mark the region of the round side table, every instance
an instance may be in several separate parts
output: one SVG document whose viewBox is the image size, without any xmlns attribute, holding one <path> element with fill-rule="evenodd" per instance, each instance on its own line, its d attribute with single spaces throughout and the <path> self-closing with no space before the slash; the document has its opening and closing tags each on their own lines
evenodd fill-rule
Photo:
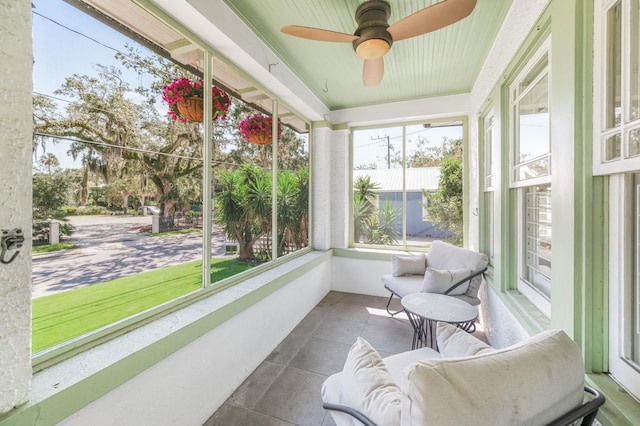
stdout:
<svg viewBox="0 0 640 426">
<path fill-rule="evenodd" d="M 478 316 L 478 311 L 477 307 L 455 297 L 433 293 L 413 293 L 401 298 L 401 304 L 406 312 L 414 331 L 412 349 L 427 346 L 437 350 L 437 342 L 435 336 L 435 328 L 438 321 L 443 321 L 457 326 L 468 331 Z"/>
</svg>

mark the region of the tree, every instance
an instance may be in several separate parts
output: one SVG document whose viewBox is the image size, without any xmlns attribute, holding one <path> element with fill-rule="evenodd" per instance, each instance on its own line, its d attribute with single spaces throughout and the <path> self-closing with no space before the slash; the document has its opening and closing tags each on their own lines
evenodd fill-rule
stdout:
<svg viewBox="0 0 640 426">
<path fill-rule="evenodd" d="M 122 78 L 119 69 L 112 67 L 97 66 L 97 76 L 75 75 L 68 78 L 56 93 L 74 101 L 65 108 L 63 115 L 58 113 L 54 103 L 43 97 L 34 97 L 34 125 L 36 132 L 65 137 L 76 137 L 78 141 L 72 143 L 69 153 L 82 161 L 83 173 L 73 197 L 84 205 L 89 197 L 89 183 L 92 179 L 104 186 L 109 203 L 125 207 L 130 196 L 135 196 L 142 200 L 148 195 L 148 188 L 151 184 L 165 216 L 172 215 L 180 205 L 192 204 L 194 200 L 202 200 L 201 186 L 203 165 L 202 159 L 203 143 L 201 129 L 197 123 L 184 123 L 172 120 L 162 113 L 163 105 L 156 109 L 156 104 L 163 87 L 177 77 L 198 78 L 171 61 L 155 55 L 147 57 L 128 45 L 126 53 L 116 55 L 123 66 L 155 78 L 149 86 L 132 89 Z M 233 99 L 228 115 L 215 122 L 212 139 L 207 142 L 213 146 L 213 162 L 210 166 L 217 170 L 229 170 L 237 165 L 250 164 L 263 164 L 269 169 L 271 147 L 254 146 L 243 140 L 237 128 L 243 118 L 256 111 L 241 100 Z M 309 164 L 305 138 L 285 126 L 278 148 L 278 169 L 294 171 Z M 36 135 L 34 139 L 34 152 L 46 139 Z M 138 179 L 146 184 L 137 185 Z"/>
<path fill-rule="evenodd" d="M 463 240 L 463 220 L 462 163 L 458 159 L 452 158 L 447 158 L 444 162 L 441 168 L 441 174 L 438 188 L 435 193 L 423 192 L 427 200 L 426 208 L 429 216 L 434 224 L 440 229 L 451 231 L 455 234 L 451 238 L 451 242 L 455 244 L 461 244 Z"/>
<path fill-rule="evenodd" d="M 32 198 L 32 203 L 34 208 L 32 225 L 33 235 L 43 235 L 48 238 L 50 225 L 50 220 L 54 219 L 61 221 L 60 232 L 65 235 L 71 235 L 74 227 L 65 220 L 66 213 L 59 209 L 68 203 L 68 195 L 70 184 L 70 179 L 68 175 L 61 171 L 57 171 L 52 174 L 36 173 L 33 175 Z"/>
<path fill-rule="evenodd" d="M 219 175 L 218 191 L 215 199 L 218 221 L 227 235 L 238 242 L 239 260 L 245 260 L 255 259 L 253 244 L 270 230 L 271 195 L 270 180 L 266 173 L 261 169 L 252 165 L 246 165 L 240 169 L 233 171 L 222 171 Z"/>
<path fill-rule="evenodd" d="M 50 176 L 58 169 L 60 164 L 58 158 L 54 154 L 50 153 L 45 153 L 38 159 L 38 163 L 42 169 L 44 169 Z"/>
</svg>

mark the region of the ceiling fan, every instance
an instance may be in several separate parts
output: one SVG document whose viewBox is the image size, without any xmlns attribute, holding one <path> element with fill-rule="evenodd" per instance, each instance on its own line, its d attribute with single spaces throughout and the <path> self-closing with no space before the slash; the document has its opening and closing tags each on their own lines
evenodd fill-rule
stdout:
<svg viewBox="0 0 640 426">
<path fill-rule="evenodd" d="M 356 54 L 364 59 L 363 74 L 363 81 L 365 86 L 376 86 L 381 82 L 384 72 L 384 65 L 383 56 L 387 54 L 394 42 L 425 34 L 448 26 L 468 16 L 474 8 L 477 0 L 444 0 L 416 12 L 400 20 L 389 26 L 388 21 L 390 14 L 390 4 L 383 0 L 368 0 L 358 6 L 355 13 L 355 19 L 358 25 L 353 35 L 345 33 L 309 27 L 294 25 L 283 26 L 280 31 L 286 34 L 313 40 L 332 42 L 352 43 Z"/>
</svg>

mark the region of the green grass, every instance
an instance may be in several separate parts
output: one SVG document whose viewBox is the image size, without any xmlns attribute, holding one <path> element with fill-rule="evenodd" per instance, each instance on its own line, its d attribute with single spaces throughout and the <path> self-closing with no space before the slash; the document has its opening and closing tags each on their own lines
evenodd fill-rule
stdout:
<svg viewBox="0 0 640 426">
<path fill-rule="evenodd" d="M 32 344 L 34 353 L 130 316 L 201 288 L 202 262 L 196 261 L 133 275 L 35 299 L 32 303 Z M 211 271 L 211 282 L 215 282 L 249 269 L 257 265 L 231 259 L 213 259 Z"/>
<path fill-rule="evenodd" d="M 73 249 L 79 247 L 73 243 L 60 243 L 58 244 L 52 244 L 40 246 L 32 246 L 32 253 L 43 253 L 56 251 L 69 249 Z"/>
<path fill-rule="evenodd" d="M 175 235 L 184 234 L 188 234 L 193 233 L 200 232 L 203 230 L 196 228 L 189 228 L 187 229 L 183 229 L 179 230 L 169 231 L 153 234 L 150 235 L 153 237 L 157 237 Z"/>
</svg>

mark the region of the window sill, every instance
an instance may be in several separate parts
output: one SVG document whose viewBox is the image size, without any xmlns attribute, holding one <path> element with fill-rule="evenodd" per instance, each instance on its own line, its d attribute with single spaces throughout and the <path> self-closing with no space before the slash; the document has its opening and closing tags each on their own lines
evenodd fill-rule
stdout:
<svg viewBox="0 0 640 426">
<path fill-rule="evenodd" d="M 600 409 L 597 416 L 598 421 L 604 426 L 636 425 L 640 424 L 640 403 L 628 393 L 616 382 L 609 376 L 605 374 L 588 374 L 586 378 L 587 383 L 598 389 L 606 397 L 606 402 Z"/>
</svg>

